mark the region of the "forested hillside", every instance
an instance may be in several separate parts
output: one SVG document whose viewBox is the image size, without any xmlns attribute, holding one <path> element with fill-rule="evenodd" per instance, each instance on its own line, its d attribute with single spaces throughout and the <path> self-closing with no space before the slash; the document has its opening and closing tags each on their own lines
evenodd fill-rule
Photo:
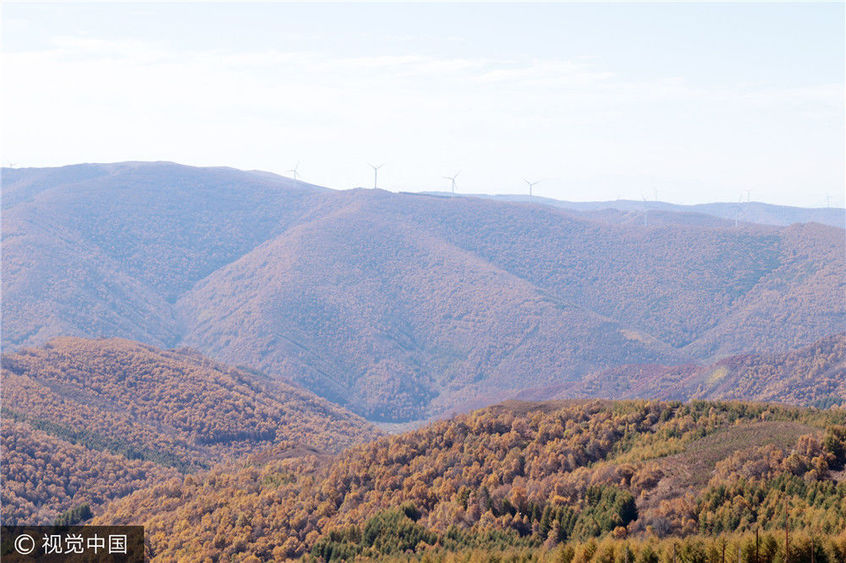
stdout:
<svg viewBox="0 0 846 563">
<path fill-rule="evenodd" d="M 814 531 L 823 562 L 845 553 L 846 487 L 842 470 L 846 457 L 846 419 L 843 411 L 818 411 L 744 403 L 581 402 L 506 403 L 350 449 L 329 464 L 317 459 L 256 460 L 247 466 L 214 468 L 211 472 L 147 488 L 114 503 L 95 522 L 145 524 L 153 560 L 224 558 L 263 560 L 310 555 L 321 559 L 426 555 L 434 561 L 455 553 L 505 553 L 531 549 L 531 557 L 573 555 L 574 550 L 611 549 L 667 550 L 660 538 L 688 538 L 675 546 L 696 549 L 719 546 L 717 534 L 729 532 L 747 536 L 722 536 L 724 540 L 749 543 L 749 534 L 759 527 L 772 554 L 778 550 L 777 535 L 786 523 L 802 539 L 794 545 L 810 547 L 807 532 Z"/>
<path fill-rule="evenodd" d="M 307 391 L 260 374 L 216 363 L 188 350 L 164 351 L 122 339 L 90 340 L 63 337 L 38 348 L 2 356 L 3 421 L 3 521 L 44 522 L 77 504 L 89 503 L 94 511 L 102 502 L 163 478 L 207 468 L 224 460 L 274 447 L 283 455 L 336 452 L 348 446 L 375 438 L 379 433 L 365 421 Z"/>
<path fill-rule="evenodd" d="M 2 517 L 4 524 L 51 524 L 76 512 L 75 523 L 92 517 L 92 506 L 95 510 L 110 500 L 124 496 L 140 488 L 153 485 L 179 476 L 179 472 L 174 468 L 155 462 L 112 453 L 87 446 L 84 442 L 73 442 L 60 438 L 58 433 L 35 429 L 32 425 L 3 420 L 2 425 L 0 475 L 2 479 Z"/>
<path fill-rule="evenodd" d="M 3 181 L 3 343 L 6 349 L 41 344 L 54 336 L 125 337 L 164 347 L 188 346 L 227 363 L 258 369 L 273 377 L 293 381 L 372 420 L 402 422 L 495 402 L 526 388 L 559 385 L 629 364 L 662 365 L 705 364 L 736 353 L 781 353 L 845 330 L 846 241 L 842 229 L 810 223 L 781 227 L 682 218 L 652 223 L 609 221 L 595 215 L 530 203 L 389 193 L 378 190 L 331 191 L 265 173 L 218 168 L 199 169 L 168 163 L 124 163 L 6 171 Z"/>
<path fill-rule="evenodd" d="M 627 337 L 625 326 L 576 303 L 545 292 L 525 280 L 405 220 L 383 218 L 387 211 L 376 206 L 391 195 L 347 194 L 352 203 L 330 216 L 296 227 L 206 278 L 176 304 L 188 327 L 184 342 L 200 349 L 210 342 L 221 342 L 216 352 L 227 361 L 260 366 L 269 373 L 282 374 L 374 420 L 403 420 L 425 417 L 431 401 L 448 408 L 464 398 L 482 391 L 508 389 L 531 382 L 573 379 L 593 366 L 682 357 L 664 343 Z"/>
<path fill-rule="evenodd" d="M 114 336 L 132 338 L 156 345 L 173 346 L 181 336 L 171 305 L 178 295 L 190 288 L 193 283 L 281 231 L 308 205 L 301 203 L 324 190 L 263 173 L 247 173 L 225 168 L 198 169 L 166 163 L 122 163 L 106 165 L 85 164 L 53 169 L 3 169 L 3 340 L 5 346 L 37 345 L 57 336 Z"/>
<path fill-rule="evenodd" d="M 614 399 L 637 398 L 650 398 L 668 400 L 710 399 L 767 401 L 824 408 L 835 405 L 846 406 L 846 334 L 839 334 L 786 353 L 776 354 L 746 354 L 729 357 L 709 365 L 690 364 L 678 366 L 646 365 L 628 365 L 592 373 L 581 380 L 543 388 L 528 389 L 516 394 L 520 399 L 605 397 Z"/>
</svg>

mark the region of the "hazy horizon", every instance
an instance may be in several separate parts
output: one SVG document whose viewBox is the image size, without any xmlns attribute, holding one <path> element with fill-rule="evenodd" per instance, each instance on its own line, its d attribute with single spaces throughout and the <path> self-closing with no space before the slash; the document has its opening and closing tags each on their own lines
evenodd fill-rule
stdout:
<svg viewBox="0 0 846 563">
<path fill-rule="evenodd" d="M 3 164 L 45 166 L 86 161 L 166 160 L 201 166 L 221 164 L 287 175 L 298 163 L 301 180 L 336 188 L 372 187 L 373 173 L 367 163 L 382 164 L 378 186 L 393 191 L 447 191 L 456 171 L 458 193 L 525 194 L 525 180 L 545 180 L 535 187 L 536 196 L 571 201 L 655 198 L 681 204 L 747 199 L 804 207 L 844 206 L 843 4 L 430 4 L 48 4 L 3 4 Z"/>
<path fill-rule="evenodd" d="M 753 199 L 738 201 L 714 200 L 689 203 L 683 203 L 647 198 L 644 203 L 671 206 L 689 207 L 726 204 L 731 205 L 744 204 L 783 207 L 793 207 L 799 209 L 829 209 L 846 210 L 846 207 L 836 205 L 833 198 L 821 205 L 811 206 L 781 204 Z M 159 163 L 193 167 L 194 165 L 171 161 L 133 161 L 102 162 L 86 162 L 59 164 L 52 166 L 1 166 L 0 170 L 18 170 L 48 168 L 61 168 L 75 166 L 90 165 L 151 164 Z M 557 198 L 553 196 L 533 195 L 531 200 L 542 204 L 546 201 L 573 204 L 577 206 L 581 204 L 616 203 L 636 203 L 642 205 L 645 201 L 631 198 L 570 200 Z M 480 197 L 520 201 L 529 199 L 528 194 L 517 191 L 500 193 L 490 192 L 464 192 L 456 191 L 455 197 Z M 396 193 L 423 194 L 451 196 L 451 192 L 438 187 L 407 190 L 400 187 L 387 188 L 379 185 L 378 189 Z M 228 169 L 251 173 L 270 174 L 293 180 L 293 177 L 282 173 L 258 169 L 243 169 L 227 165 L 204 165 L 196 168 L 221 169 Z M 362 185 L 358 186 L 340 187 L 318 184 L 304 180 L 296 179 L 303 184 L 336 191 L 344 191 L 362 189 L 373 189 L 373 186 Z"/>
</svg>

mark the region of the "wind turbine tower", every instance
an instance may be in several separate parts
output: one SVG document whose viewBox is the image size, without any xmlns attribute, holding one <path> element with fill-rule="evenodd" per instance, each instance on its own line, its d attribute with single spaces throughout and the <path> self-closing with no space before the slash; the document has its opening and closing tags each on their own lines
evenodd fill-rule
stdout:
<svg viewBox="0 0 846 563">
<path fill-rule="evenodd" d="M 444 176 L 443 178 L 451 181 L 451 188 L 452 196 L 454 197 L 455 195 L 456 179 L 460 173 L 460 172 L 461 171 L 457 172 L 452 176 Z"/>
<path fill-rule="evenodd" d="M 287 173 L 291 173 L 294 180 L 295 181 L 297 181 L 298 177 L 298 168 L 300 164 L 300 163 L 298 160 L 296 166 L 292 169 L 286 171 Z"/>
<path fill-rule="evenodd" d="M 532 182 L 524 178 L 524 182 L 528 185 L 529 195 L 530 202 L 531 201 L 533 197 L 533 186 L 541 182 L 541 180 L 539 180 Z"/>
<path fill-rule="evenodd" d="M 377 189 L 378 174 L 378 170 L 383 166 L 384 166 L 384 163 L 378 165 L 368 164 L 373 168 L 374 172 L 374 189 Z"/>
<path fill-rule="evenodd" d="M 735 206 L 734 227 L 738 227 L 739 223 L 739 219 L 744 213 L 744 209 L 742 205 L 743 201 L 743 195 L 741 192 L 737 205 Z M 748 194 L 750 190 L 747 190 L 747 202 L 749 202 Z"/>
</svg>

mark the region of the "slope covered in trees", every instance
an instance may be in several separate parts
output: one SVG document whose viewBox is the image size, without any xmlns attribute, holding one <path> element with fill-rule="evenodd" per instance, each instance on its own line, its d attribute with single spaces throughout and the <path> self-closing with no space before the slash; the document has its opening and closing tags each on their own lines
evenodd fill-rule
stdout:
<svg viewBox="0 0 846 563">
<path fill-rule="evenodd" d="M 645 365 L 627 365 L 590 374 L 581 380 L 545 388 L 525 390 L 517 395 L 523 399 L 548 397 L 568 398 L 606 397 L 615 399 L 634 398 L 651 398 L 669 400 L 710 399 L 767 401 L 825 408 L 834 405 L 844 406 L 846 402 L 846 334 L 839 334 L 786 353 L 776 354 L 746 354 L 728 357 L 713 364 L 703 366 L 692 364 L 677 366 Z"/>
<path fill-rule="evenodd" d="M 170 347 L 179 341 L 180 333 L 171 305 L 177 296 L 198 280 L 284 229 L 300 213 L 311 206 L 303 201 L 318 196 L 324 190 L 268 174 L 243 172 L 224 168 L 190 168 L 167 163 L 127 163 L 113 164 L 85 164 L 53 169 L 3 169 L 3 346 L 39 345 L 56 336 L 125 337 Z"/>
<path fill-rule="evenodd" d="M 382 209 L 360 209 L 359 194 L 349 194 L 352 203 L 337 213 L 290 230 L 200 282 L 176 304 L 186 323 L 185 343 L 201 349 L 209 342 L 222 342 L 216 352 L 227 361 L 260 366 L 263 370 L 288 377 L 374 420 L 423 418 L 431 401 L 445 409 L 480 391 L 509 389 L 526 383 L 576 377 L 594 366 L 680 357 L 665 343 L 627 338 L 624 325 L 581 306 L 544 292 L 520 278 L 403 220 L 385 220 Z"/>
<path fill-rule="evenodd" d="M 53 340 L 45 346 L 2 356 L 3 473 L 4 519 L 41 523 L 78 504 L 88 503 L 95 512 L 101 503 L 148 483 L 211 466 L 219 462 L 273 446 L 279 456 L 300 455 L 304 452 L 336 452 L 348 446 L 374 438 L 379 433 L 364 420 L 300 388 L 246 370 L 224 366 L 188 350 L 164 351 L 122 339 L 88 340 L 67 337 Z"/>
<path fill-rule="evenodd" d="M 0 466 L 3 523 L 8 525 L 23 524 L 52 524 L 64 513 L 72 516 L 74 509 L 78 509 L 78 517 L 91 516 L 91 507 L 98 507 L 110 500 L 124 496 L 137 489 L 176 477 L 179 471 L 154 462 L 137 459 L 128 459 L 124 456 L 95 450 L 80 444 L 74 444 L 26 424 L 2 421 L 2 460 Z"/>
<path fill-rule="evenodd" d="M 377 190 L 330 191 L 264 173 L 192 168 L 168 163 L 127 163 L 8 171 L 3 182 L 3 345 L 8 348 L 40 344 L 57 335 L 128 337 L 159 346 L 189 346 L 221 361 L 254 367 L 276 378 L 290 379 L 373 420 L 407 421 L 501 399 L 521 389 L 577 380 L 590 373 L 630 364 L 674 365 L 709 362 L 727 355 L 750 352 L 783 352 L 845 330 L 846 306 L 842 298 L 846 251 L 843 230 L 811 223 L 781 227 L 688 220 L 683 217 L 646 226 L 530 203 L 389 193 Z"/>
<path fill-rule="evenodd" d="M 558 553 L 625 537 L 664 551 L 660 538 L 690 538 L 703 533 L 713 547 L 715 536 L 729 530 L 740 534 L 760 530 L 771 535 L 788 523 L 793 533 L 814 531 L 828 542 L 825 549 L 843 549 L 844 538 L 838 535 L 846 526 L 846 487 L 841 470 L 846 459 L 846 414 L 842 411 L 818 411 L 744 403 L 589 402 L 507 403 L 349 449 L 331 461 L 305 458 L 259 461 L 237 468 L 221 466 L 207 472 L 142 490 L 111 504 L 97 522 L 145 524 L 153 559 L 206 559 L 266 560 L 310 555 L 320 559 L 397 556 L 442 559 L 448 554 L 528 551 Z"/>
</svg>

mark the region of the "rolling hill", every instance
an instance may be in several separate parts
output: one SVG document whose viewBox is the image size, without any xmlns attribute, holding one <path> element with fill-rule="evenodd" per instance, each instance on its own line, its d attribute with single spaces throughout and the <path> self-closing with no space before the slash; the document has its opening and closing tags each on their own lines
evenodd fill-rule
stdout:
<svg viewBox="0 0 846 563">
<path fill-rule="evenodd" d="M 177 302 L 177 309 L 186 326 L 185 344 L 202 349 L 209 342 L 219 342 L 218 353 L 226 362 L 238 361 L 290 378 L 375 420 L 422 418 L 426 405 L 442 396 L 447 402 L 480 389 L 506 389 L 518 382 L 572 378 L 596 365 L 679 356 L 665 343 L 627 338 L 621 323 L 544 291 L 525 280 L 401 218 L 386 219 L 384 211 L 367 200 L 392 197 L 365 192 L 349 194 L 352 203 L 330 216 L 292 229 L 204 279 Z"/>
<path fill-rule="evenodd" d="M 121 455 L 96 450 L 62 439 L 24 423 L 4 421 L 0 425 L 2 432 L 2 459 L 0 463 L 3 485 L 0 489 L 3 522 L 7 525 L 48 525 L 77 511 L 79 515 L 71 523 L 90 518 L 92 507 L 97 511 L 107 502 L 127 495 L 136 490 L 177 478 L 181 474 L 175 469 L 150 461 L 128 458 Z"/>
<path fill-rule="evenodd" d="M 95 512 L 105 500 L 126 494 L 144 484 L 148 484 L 274 447 L 280 455 L 327 454 L 376 437 L 379 432 L 362 419 L 302 389 L 251 371 L 222 365 L 189 350 L 164 351 L 123 339 L 91 340 L 67 337 L 50 341 L 47 345 L 2 356 L 3 420 L 3 521 L 46 522 L 76 505 L 88 503 Z"/>
<path fill-rule="evenodd" d="M 697 402 L 690 404 L 646 402 L 573 401 L 535 403 L 509 402 L 346 450 L 328 463 L 312 459 L 258 461 L 238 467 L 219 467 L 209 473 L 144 489 L 111 504 L 94 522 L 144 524 L 153 561 L 226 557 L 245 561 L 293 558 L 308 554 L 320 560 L 384 559 L 409 560 L 490 560 L 497 555 L 519 555 L 505 560 L 574 560 L 561 550 L 585 549 L 614 548 L 622 561 L 621 549 L 643 550 L 643 558 L 630 551 L 630 561 L 659 561 L 657 554 L 647 558 L 647 549 L 665 553 L 668 562 L 674 549 L 718 547 L 720 541 L 747 546 L 758 526 L 767 549 L 779 550 L 770 537 L 781 532 L 786 515 L 796 551 L 810 549 L 807 533 L 814 528 L 819 561 L 836 561 L 837 554 L 846 554 L 846 482 L 840 469 L 846 458 L 846 430 L 842 411 L 823 412 L 746 403 Z"/>
<path fill-rule="evenodd" d="M 54 336 L 120 336 L 166 346 L 177 344 L 181 334 L 171 304 L 197 281 L 280 231 L 302 210 L 310 208 L 301 201 L 322 193 L 322 189 L 259 173 L 244 173 L 229 169 L 196 169 L 165 163 L 126 163 L 110 165 L 79 165 L 55 169 L 3 169 L 3 300 L 5 348 L 41 344 Z"/>
<path fill-rule="evenodd" d="M 744 352 L 784 352 L 845 330 L 846 243 L 842 229 L 811 223 L 782 227 L 695 220 L 666 210 L 668 220 L 648 226 L 539 204 L 390 193 L 378 190 L 332 191 L 264 173 L 218 168 L 199 169 L 168 163 L 125 163 L 3 171 L 3 344 L 6 349 L 37 345 L 57 336 L 124 337 L 163 347 L 189 346 L 226 363 L 251 366 L 279 379 L 292 381 L 375 421 L 407 421 L 490 403 L 524 389 L 577 381 L 589 374 L 631 364 L 677 365 L 708 362 Z"/>
</svg>

